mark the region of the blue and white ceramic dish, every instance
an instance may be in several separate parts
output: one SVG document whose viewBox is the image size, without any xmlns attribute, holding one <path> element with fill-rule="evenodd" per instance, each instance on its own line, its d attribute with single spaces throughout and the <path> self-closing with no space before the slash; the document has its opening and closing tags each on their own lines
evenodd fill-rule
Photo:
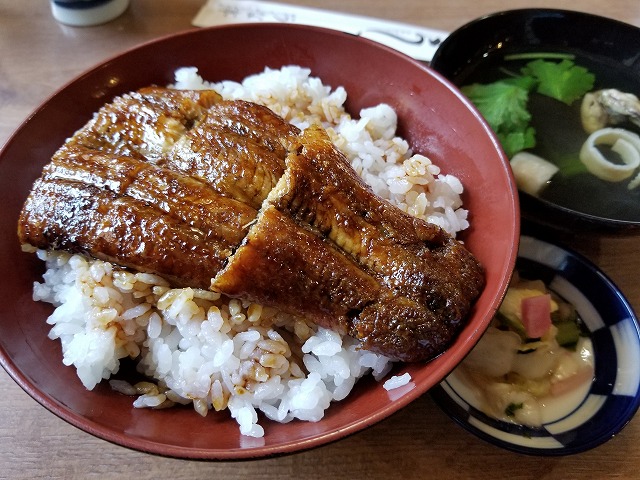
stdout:
<svg viewBox="0 0 640 480">
<path fill-rule="evenodd" d="M 568 455 L 594 448 L 616 435 L 631 419 L 640 405 L 640 332 L 636 315 L 628 302 L 614 284 L 595 266 L 583 257 L 562 247 L 528 236 L 522 236 L 519 249 L 517 269 L 528 277 L 541 279 L 556 293 L 574 305 L 585 325 L 591 333 L 595 363 L 595 376 L 588 393 L 573 398 L 573 404 L 561 405 L 559 414 L 538 429 L 497 420 L 483 413 L 474 395 L 456 377 L 455 372 L 448 376 L 441 384 L 430 391 L 432 398 L 455 421 L 470 432 L 491 443 L 512 451 L 534 455 Z"/>
</svg>

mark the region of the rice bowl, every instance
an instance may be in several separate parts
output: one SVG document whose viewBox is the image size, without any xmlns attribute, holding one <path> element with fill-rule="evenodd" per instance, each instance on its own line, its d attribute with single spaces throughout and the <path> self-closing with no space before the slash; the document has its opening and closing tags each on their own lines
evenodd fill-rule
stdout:
<svg viewBox="0 0 640 480">
<path fill-rule="evenodd" d="M 334 408 L 329 408 L 320 422 L 264 422 L 265 436 L 259 439 L 240 434 L 237 422 L 225 414 L 208 415 L 204 420 L 189 407 L 157 410 L 132 408 L 132 398 L 115 392 L 106 381 L 88 392 L 73 369 L 62 366 L 61 345 L 46 338 L 51 327 L 44 322 L 53 311 L 47 303 L 31 301 L 33 282 L 42 276 L 42 262 L 33 255 L 23 254 L 13 236 L 2 239 L 0 262 L 8 274 L 3 280 L 3 301 L 0 310 L 0 359 L 4 368 L 32 397 L 61 418 L 94 435 L 131 448 L 169 456 L 216 459 L 253 458 L 293 452 L 331 442 L 372 425 L 406 405 L 441 380 L 467 353 L 482 333 L 505 290 L 515 259 L 513 247 L 517 242 L 518 222 L 516 190 L 505 160 L 491 132 L 471 105 L 449 84 L 434 72 L 398 53 L 374 43 L 337 32 L 295 25 L 236 25 L 187 32 L 146 44 L 106 61 L 61 89 L 39 108 L 12 137 L 0 155 L 0 177 L 8 203 L 0 214 L 6 228 L 13 231 L 18 210 L 37 172 L 69 134 L 82 125 L 99 106 L 113 96 L 150 84 L 165 85 L 174 82 L 174 70 L 185 65 L 195 65 L 203 78 L 216 82 L 226 79 L 238 81 L 255 72 L 290 65 L 302 65 L 328 85 L 343 85 L 349 95 L 344 107 L 356 116 L 362 109 L 385 102 L 397 112 L 399 133 L 417 153 L 424 154 L 462 182 L 464 207 L 469 209 L 471 227 L 461 232 L 461 238 L 486 267 L 487 287 L 475 307 L 468 325 L 445 353 L 426 365 L 395 365 L 387 378 L 411 378 L 410 382 L 388 391 L 374 379 L 362 378 L 348 397 Z"/>
</svg>

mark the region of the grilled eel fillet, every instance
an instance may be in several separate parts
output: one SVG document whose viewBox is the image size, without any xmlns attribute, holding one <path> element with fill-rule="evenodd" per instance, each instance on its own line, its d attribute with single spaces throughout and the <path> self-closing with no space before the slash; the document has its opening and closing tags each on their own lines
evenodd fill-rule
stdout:
<svg viewBox="0 0 640 480">
<path fill-rule="evenodd" d="M 320 325 L 359 338 L 365 348 L 402 361 L 424 361 L 439 355 L 458 333 L 484 285 L 484 270 L 472 254 L 440 228 L 410 216 L 373 194 L 319 126 L 301 132 L 264 107 L 248 102 L 223 100 L 213 92 L 180 91 L 151 87 L 123 96 L 102 108 L 91 121 L 61 147 L 35 183 L 20 215 L 18 230 L 20 241 L 44 249 L 59 249 L 83 253 L 141 271 L 159 273 L 176 285 L 209 288 L 232 297 L 240 297 L 304 316 Z"/>
</svg>

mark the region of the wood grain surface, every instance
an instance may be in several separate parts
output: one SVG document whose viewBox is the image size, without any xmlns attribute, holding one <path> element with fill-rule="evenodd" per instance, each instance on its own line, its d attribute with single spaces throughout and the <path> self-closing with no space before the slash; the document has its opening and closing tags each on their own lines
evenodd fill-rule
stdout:
<svg viewBox="0 0 640 480">
<path fill-rule="evenodd" d="M 558 458 L 540 458 L 511 453 L 490 445 L 466 432 L 443 414 L 427 395 L 381 423 L 338 442 L 313 450 L 273 459 L 238 462 L 199 462 L 160 457 L 129 450 L 94 437 L 75 428 L 53 415 L 28 396 L 4 371 L 0 371 L 0 478 L 15 479 L 45 478 L 226 479 L 308 478 L 391 479 L 427 478 L 592 479 L 612 478 L 623 479 L 640 478 L 640 420 L 636 418 L 618 435 L 606 444 L 583 454 Z M 46 98 L 85 69 L 130 47 L 164 35 L 192 28 L 191 21 L 205 0 L 132 0 L 129 10 L 115 21 L 98 27 L 74 28 L 61 25 L 52 18 L 47 1 L 0 0 L 0 145 L 4 144 L 21 122 Z M 567 0 L 545 1 L 506 0 L 368 0 L 303 0 L 292 3 L 407 22 L 449 31 L 476 17 L 503 9 L 522 7 L 549 7 L 573 9 L 605 15 L 640 26 L 640 3 L 636 0 Z M 636 310 L 640 310 L 640 237 L 565 236 L 562 240 L 598 264 L 623 291 Z"/>
</svg>

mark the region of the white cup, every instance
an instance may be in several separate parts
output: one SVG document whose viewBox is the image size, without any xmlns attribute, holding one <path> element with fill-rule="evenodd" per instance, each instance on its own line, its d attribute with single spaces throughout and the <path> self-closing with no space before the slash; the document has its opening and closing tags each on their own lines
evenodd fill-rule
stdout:
<svg viewBox="0 0 640 480">
<path fill-rule="evenodd" d="M 51 9 L 54 17 L 57 21 L 63 24 L 73 26 L 89 26 L 101 24 L 111 21 L 122 14 L 128 7 L 130 0 L 50 0 Z"/>
</svg>

